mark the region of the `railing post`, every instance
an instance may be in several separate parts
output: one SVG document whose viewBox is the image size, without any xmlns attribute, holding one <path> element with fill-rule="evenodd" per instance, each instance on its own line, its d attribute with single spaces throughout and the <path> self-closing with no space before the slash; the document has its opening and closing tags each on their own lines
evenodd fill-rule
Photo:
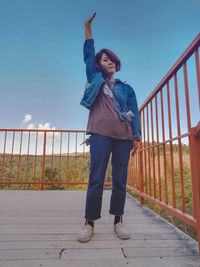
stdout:
<svg viewBox="0 0 200 267">
<path fill-rule="evenodd" d="M 42 170 L 41 185 L 41 190 L 43 190 L 44 182 L 44 175 L 45 165 L 45 161 L 46 147 L 46 130 L 44 133 L 44 140 L 43 153 L 43 157 Z"/>
<path fill-rule="evenodd" d="M 140 149 L 138 157 L 139 155 L 139 171 L 140 187 L 140 192 L 143 193 L 144 193 L 144 186 L 143 171 L 143 158 L 142 143 L 142 139 L 140 142 Z M 140 197 L 140 204 L 143 205 L 144 205 L 144 197 Z"/>
<path fill-rule="evenodd" d="M 191 173 L 192 189 L 194 204 L 194 216 L 197 221 L 197 228 L 196 226 L 198 239 L 199 247 L 199 256 L 200 254 L 200 121 L 197 126 L 192 128 L 191 129 L 191 135 L 189 136 L 190 146 L 191 148 L 190 155 Z"/>
</svg>

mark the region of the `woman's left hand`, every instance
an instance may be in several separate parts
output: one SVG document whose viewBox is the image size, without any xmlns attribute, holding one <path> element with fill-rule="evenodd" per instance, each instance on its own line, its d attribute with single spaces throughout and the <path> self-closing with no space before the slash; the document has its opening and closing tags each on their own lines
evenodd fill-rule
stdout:
<svg viewBox="0 0 200 267">
<path fill-rule="evenodd" d="M 131 154 L 131 156 L 135 156 L 134 155 L 137 150 L 139 146 L 140 141 L 136 140 L 133 140 L 133 148 Z"/>
</svg>

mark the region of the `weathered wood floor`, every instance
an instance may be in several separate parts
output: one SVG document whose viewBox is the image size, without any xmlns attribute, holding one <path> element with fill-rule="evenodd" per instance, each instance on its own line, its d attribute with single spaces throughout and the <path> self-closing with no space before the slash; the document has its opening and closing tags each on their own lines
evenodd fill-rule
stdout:
<svg viewBox="0 0 200 267">
<path fill-rule="evenodd" d="M 139 267 L 146 266 L 172 267 L 179 266 L 200 266 L 198 254 L 198 246 L 197 242 L 193 240 L 147 208 L 148 207 L 141 207 L 139 202 L 127 193 L 126 205 L 124 217 L 124 222 L 132 235 L 131 239 L 123 241 L 117 238 L 113 230 L 113 220 L 114 216 L 108 214 L 111 191 L 106 190 L 103 195 L 102 216 L 95 224 L 95 233 L 90 242 L 83 244 L 76 241 L 76 236 L 84 222 L 84 214 L 86 191 L 0 191 L 0 266 L 9 267 L 25 267 L 40 266 L 52 267 L 63 266 L 84 267 L 135 266 Z"/>
</svg>

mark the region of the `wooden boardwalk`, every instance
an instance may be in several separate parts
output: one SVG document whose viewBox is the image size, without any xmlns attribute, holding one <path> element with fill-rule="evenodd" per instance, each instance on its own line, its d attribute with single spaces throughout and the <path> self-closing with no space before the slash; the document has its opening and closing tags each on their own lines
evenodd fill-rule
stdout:
<svg viewBox="0 0 200 267">
<path fill-rule="evenodd" d="M 39 266 L 52 267 L 63 266 L 84 267 L 135 266 L 139 267 L 148 266 L 168 267 L 185 266 L 200 266 L 198 254 L 198 243 L 144 206 L 140 206 L 139 202 L 127 193 L 126 205 L 124 217 L 124 221 L 127 227 L 132 234 L 131 239 L 123 241 L 117 238 L 113 230 L 113 216 L 108 214 L 111 191 L 105 190 L 103 196 L 102 211 L 101 218 L 95 222 L 95 233 L 90 242 L 83 244 L 76 241 L 76 236 L 84 223 L 84 214 L 86 191 L 12 191 L 0 191 L 0 266 L 9 267 L 31 267 Z"/>
</svg>

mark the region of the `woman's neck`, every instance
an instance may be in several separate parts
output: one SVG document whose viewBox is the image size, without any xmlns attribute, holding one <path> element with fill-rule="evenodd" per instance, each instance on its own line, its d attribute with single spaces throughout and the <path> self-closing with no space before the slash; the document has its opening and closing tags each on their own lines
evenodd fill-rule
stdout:
<svg viewBox="0 0 200 267">
<path fill-rule="evenodd" d="M 111 77 L 107 77 L 106 79 L 109 83 L 113 83 L 114 81 L 114 77 L 113 76 Z"/>
<path fill-rule="evenodd" d="M 111 73 L 104 69 L 103 68 L 103 72 L 102 72 L 104 79 L 108 81 L 109 82 L 113 83 L 114 81 L 114 73 Z"/>
</svg>

